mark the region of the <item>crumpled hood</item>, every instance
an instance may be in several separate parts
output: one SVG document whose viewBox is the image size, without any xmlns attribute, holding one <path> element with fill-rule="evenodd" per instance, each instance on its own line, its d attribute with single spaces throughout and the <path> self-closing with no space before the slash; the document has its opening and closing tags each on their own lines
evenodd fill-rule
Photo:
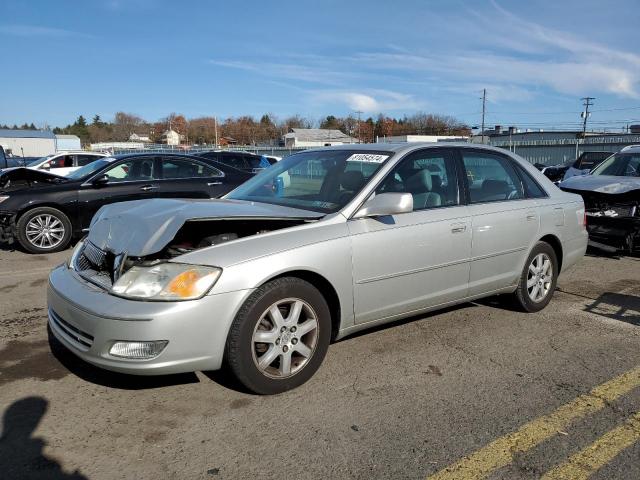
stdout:
<svg viewBox="0 0 640 480">
<path fill-rule="evenodd" d="M 102 207 L 92 219 L 88 240 L 104 251 L 110 251 L 117 254 L 125 252 L 130 256 L 144 256 L 159 252 L 173 239 L 185 222 L 192 220 L 200 220 L 222 218 L 290 218 L 315 219 L 321 217 L 321 213 L 268 204 L 229 200 L 151 199 L 117 203 Z"/>
<path fill-rule="evenodd" d="M 4 169 L 0 171 L 0 190 L 5 191 L 27 188 L 35 186 L 48 185 L 70 181 L 64 177 L 46 171 L 33 169 L 25 167 L 14 167 Z"/>
<path fill-rule="evenodd" d="M 574 176 L 560 183 L 559 187 L 565 189 L 587 191 L 596 192 L 606 194 L 619 194 L 626 193 L 630 191 L 640 189 L 640 177 L 634 177 L 614 176 L 596 175 L 588 175 L 584 176 Z"/>
</svg>

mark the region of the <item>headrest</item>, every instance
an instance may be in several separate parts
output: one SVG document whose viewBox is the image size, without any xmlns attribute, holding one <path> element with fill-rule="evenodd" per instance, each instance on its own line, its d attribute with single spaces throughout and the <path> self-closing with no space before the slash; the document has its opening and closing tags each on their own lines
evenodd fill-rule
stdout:
<svg viewBox="0 0 640 480">
<path fill-rule="evenodd" d="M 346 190 L 351 191 L 356 191 L 360 189 L 364 183 L 365 179 L 361 171 L 346 171 L 341 174 L 340 181 L 341 186 Z"/>
<path fill-rule="evenodd" d="M 407 188 L 410 192 L 415 193 L 430 192 L 432 189 L 432 180 L 431 171 L 427 169 L 423 169 L 406 180 L 406 185 Z"/>
</svg>

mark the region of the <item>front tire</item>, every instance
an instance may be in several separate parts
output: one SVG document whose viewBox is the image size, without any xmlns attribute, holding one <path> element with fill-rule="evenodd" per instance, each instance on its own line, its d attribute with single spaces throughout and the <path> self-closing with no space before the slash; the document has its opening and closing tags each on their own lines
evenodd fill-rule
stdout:
<svg viewBox="0 0 640 480">
<path fill-rule="evenodd" d="M 72 226 L 68 217 L 62 211 L 49 207 L 39 207 L 30 210 L 23 214 L 17 221 L 17 235 L 19 243 L 26 251 L 37 254 L 57 252 L 64 249 L 69 245 L 72 235 Z"/>
<path fill-rule="evenodd" d="M 310 283 L 296 277 L 284 277 L 267 283 L 256 290 L 247 300 L 238 313 L 231 327 L 226 345 L 225 358 L 235 377 L 250 391 L 260 394 L 276 394 L 298 387 L 307 381 L 319 368 L 326 354 L 331 339 L 331 319 L 328 305 L 321 293 Z"/>
<path fill-rule="evenodd" d="M 532 250 L 525 264 L 517 289 L 514 293 L 514 299 L 518 307 L 526 312 L 536 312 L 545 308 L 552 298 L 556 285 L 559 272 L 557 256 L 553 248 L 547 242 L 538 242 Z"/>
</svg>

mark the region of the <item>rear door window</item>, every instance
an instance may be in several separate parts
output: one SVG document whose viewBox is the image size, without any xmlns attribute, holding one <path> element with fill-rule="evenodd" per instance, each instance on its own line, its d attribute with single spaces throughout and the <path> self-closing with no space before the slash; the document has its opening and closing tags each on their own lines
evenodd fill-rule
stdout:
<svg viewBox="0 0 640 480">
<path fill-rule="evenodd" d="M 99 158 L 101 158 L 102 157 L 97 155 L 83 154 L 77 154 L 76 157 L 77 166 L 80 167 L 87 165 L 91 163 Z"/>
<path fill-rule="evenodd" d="M 162 160 L 162 179 L 177 179 L 200 178 L 219 177 L 223 176 L 221 171 L 212 167 L 187 159 L 168 157 L 164 157 Z"/>
<path fill-rule="evenodd" d="M 471 203 L 479 203 L 523 199 L 524 195 L 523 186 L 509 160 L 501 156 L 489 153 L 472 151 L 466 151 L 461 152 L 469 189 Z"/>
</svg>

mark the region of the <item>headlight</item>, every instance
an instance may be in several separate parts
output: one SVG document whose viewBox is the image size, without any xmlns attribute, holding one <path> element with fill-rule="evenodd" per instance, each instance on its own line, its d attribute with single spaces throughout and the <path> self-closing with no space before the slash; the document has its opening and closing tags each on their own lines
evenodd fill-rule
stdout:
<svg viewBox="0 0 640 480">
<path fill-rule="evenodd" d="M 222 270 L 218 268 L 175 263 L 163 263 L 150 267 L 134 266 L 121 276 L 112 287 L 112 293 L 120 296 L 137 299 L 168 301 L 197 299 L 205 295 L 218 279 Z"/>
<path fill-rule="evenodd" d="M 84 239 L 81 239 L 76 245 L 67 263 L 67 267 L 71 269 L 75 268 L 76 261 L 84 245 Z"/>
<path fill-rule="evenodd" d="M 1 203 L 10 198 L 9 196 L 0 196 L 0 203 Z"/>
</svg>

